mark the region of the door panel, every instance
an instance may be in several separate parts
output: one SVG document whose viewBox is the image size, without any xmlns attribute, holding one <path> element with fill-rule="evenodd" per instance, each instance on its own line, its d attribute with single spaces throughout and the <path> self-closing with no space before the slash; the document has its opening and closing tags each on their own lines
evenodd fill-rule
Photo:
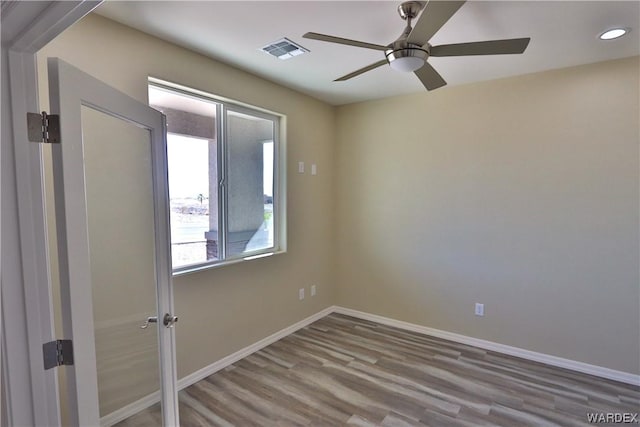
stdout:
<svg viewBox="0 0 640 427">
<path fill-rule="evenodd" d="M 178 425 L 174 337 L 174 330 L 161 325 L 165 313 L 173 313 L 169 236 L 165 122 L 162 114 L 55 58 L 49 58 L 50 99 L 52 113 L 60 115 L 61 143 L 52 146 L 63 324 L 65 338 L 74 340 L 74 365 L 67 368 L 71 424 L 85 426 L 111 424 L 127 415 L 131 405 L 149 405 L 161 400 L 164 425 Z M 152 323 L 145 329 L 139 328 L 149 316 L 160 318 L 160 324 Z"/>
<path fill-rule="evenodd" d="M 81 110 L 83 147 L 84 151 L 89 248 L 100 416 L 103 417 L 160 390 L 156 324 L 144 329 L 139 327 L 147 317 L 156 315 L 155 251 L 152 156 L 150 134 L 148 130 L 83 105 Z"/>
</svg>

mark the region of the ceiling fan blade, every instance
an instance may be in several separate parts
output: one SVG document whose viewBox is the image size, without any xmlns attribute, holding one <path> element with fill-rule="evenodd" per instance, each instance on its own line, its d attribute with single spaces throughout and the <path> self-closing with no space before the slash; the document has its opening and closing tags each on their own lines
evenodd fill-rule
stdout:
<svg viewBox="0 0 640 427">
<path fill-rule="evenodd" d="M 336 79 L 333 81 L 344 81 L 352 78 L 369 71 L 379 67 L 388 63 L 386 59 L 385 59 L 369 65 L 353 72 Z"/>
<path fill-rule="evenodd" d="M 371 49 L 383 51 L 387 50 L 388 48 L 384 46 L 370 43 L 353 40 L 334 36 L 326 35 L 312 32 L 308 32 L 302 36 L 304 38 L 318 40 L 322 41 L 335 43 L 352 46 Z"/>
<path fill-rule="evenodd" d="M 424 66 L 414 72 L 423 84 L 427 90 L 433 90 L 446 85 L 446 81 L 442 77 L 428 62 L 425 62 Z"/>
<path fill-rule="evenodd" d="M 438 57 L 453 56 L 482 55 L 515 54 L 519 54 L 523 53 L 529 44 L 530 38 L 519 38 L 517 39 L 511 39 L 451 44 L 435 46 L 431 47 L 430 52 L 430 56 Z"/>
<path fill-rule="evenodd" d="M 458 10 L 466 1 L 442 1 L 430 0 L 425 6 L 407 39 L 408 43 L 415 44 L 422 46 L 427 43 L 431 38 Z"/>
</svg>

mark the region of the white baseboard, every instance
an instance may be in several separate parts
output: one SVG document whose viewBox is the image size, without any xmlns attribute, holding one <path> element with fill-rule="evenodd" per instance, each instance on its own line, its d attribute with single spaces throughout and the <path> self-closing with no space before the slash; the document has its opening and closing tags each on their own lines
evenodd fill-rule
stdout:
<svg viewBox="0 0 640 427">
<path fill-rule="evenodd" d="M 105 416 L 100 418 L 100 426 L 105 427 L 109 427 L 114 425 L 145 409 L 146 409 L 161 401 L 160 393 L 159 391 L 148 395 Z"/>
<path fill-rule="evenodd" d="M 335 310 L 335 305 L 324 309 L 319 312 L 285 328 L 215 362 L 178 380 L 177 385 L 179 391 L 201 380 L 251 354 L 289 335 L 330 314 Z M 157 392 L 138 400 L 101 418 L 99 423 L 103 427 L 110 427 L 143 410 L 151 406 L 160 401 L 160 394 Z"/>
<path fill-rule="evenodd" d="M 178 389 L 181 390 L 203 379 L 253 353 L 332 313 L 338 313 L 374 322 L 477 347 L 525 359 L 617 381 L 634 385 L 640 385 L 640 375 L 625 372 L 519 348 L 415 324 L 338 306 L 331 306 L 248 346 L 178 380 Z M 154 393 L 101 418 L 101 426 L 109 427 L 151 406 L 160 400 L 159 393 Z"/>
<path fill-rule="evenodd" d="M 178 389 L 181 390 L 199 381 L 224 368 L 249 355 L 256 352 L 269 345 L 301 329 L 333 312 L 336 307 L 332 306 L 323 310 L 256 342 L 205 367 L 189 375 L 178 380 Z"/>
<path fill-rule="evenodd" d="M 445 331 L 406 322 L 338 306 L 334 306 L 333 312 L 379 323 L 452 341 L 477 347 L 484 349 L 554 366 L 634 385 L 640 385 L 640 375 L 625 372 L 577 361 L 528 350 Z"/>
</svg>

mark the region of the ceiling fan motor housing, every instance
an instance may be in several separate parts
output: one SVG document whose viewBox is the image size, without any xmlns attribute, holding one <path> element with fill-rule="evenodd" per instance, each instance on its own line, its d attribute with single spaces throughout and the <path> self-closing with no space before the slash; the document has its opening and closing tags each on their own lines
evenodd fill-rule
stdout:
<svg viewBox="0 0 640 427">
<path fill-rule="evenodd" d="M 418 45 L 405 43 L 393 43 L 388 50 L 385 51 L 386 58 L 392 68 L 399 71 L 408 72 L 414 71 L 422 67 L 429 57 L 428 44 L 423 47 Z"/>
</svg>

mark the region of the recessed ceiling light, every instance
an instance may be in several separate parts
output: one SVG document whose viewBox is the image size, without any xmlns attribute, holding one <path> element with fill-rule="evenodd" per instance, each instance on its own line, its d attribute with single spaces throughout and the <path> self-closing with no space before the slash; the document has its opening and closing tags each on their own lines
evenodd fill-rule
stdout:
<svg viewBox="0 0 640 427">
<path fill-rule="evenodd" d="M 615 28 L 606 31 L 598 37 L 602 40 L 610 40 L 618 38 L 624 35 L 628 32 L 628 30 L 624 28 Z"/>
</svg>

